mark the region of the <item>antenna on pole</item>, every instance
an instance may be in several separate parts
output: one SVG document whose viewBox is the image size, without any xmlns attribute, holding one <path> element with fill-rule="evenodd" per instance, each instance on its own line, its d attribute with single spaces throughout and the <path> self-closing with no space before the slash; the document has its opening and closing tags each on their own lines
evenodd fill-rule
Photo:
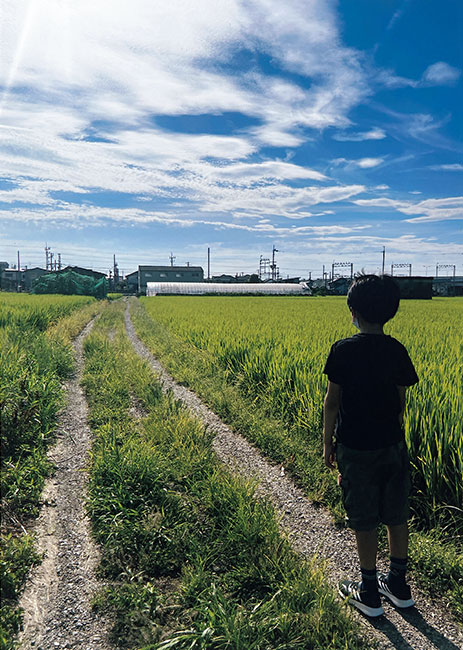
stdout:
<svg viewBox="0 0 463 650">
<path fill-rule="evenodd" d="M 60 272 L 62 267 L 61 260 L 61 253 L 58 253 L 58 269 Z"/>
<path fill-rule="evenodd" d="M 49 255 L 50 247 L 47 246 L 47 244 L 45 245 L 46 263 L 46 270 L 50 269 L 49 268 Z"/>
<path fill-rule="evenodd" d="M 172 252 L 171 252 L 169 257 L 170 261 L 170 264 L 172 268 L 174 264 L 174 260 L 176 259 L 175 255 L 174 257 Z"/>
</svg>

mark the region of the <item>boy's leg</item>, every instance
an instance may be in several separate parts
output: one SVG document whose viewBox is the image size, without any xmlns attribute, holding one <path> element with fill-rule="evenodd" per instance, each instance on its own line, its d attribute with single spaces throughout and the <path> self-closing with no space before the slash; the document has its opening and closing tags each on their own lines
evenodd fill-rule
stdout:
<svg viewBox="0 0 463 650">
<path fill-rule="evenodd" d="M 377 540 L 377 528 L 367 531 L 355 531 L 358 553 L 360 561 L 360 565 L 362 569 L 371 570 L 376 570 L 376 561 L 378 541 Z"/>
<path fill-rule="evenodd" d="M 396 525 L 387 525 L 390 554 L 390 566 L 388 574 L 379 574 L 378 578 L 379 592 L 387 596 L 395 605 L 402 608 L 406 608 L 414 605 L 414 601 L 411 595 L 410 589 L 406 582 L 405 578 L 407 567 L 408 543 L 408 523 Z"/>
<path fill-rule="evenodd" d="M 387 525 L 388 538 L 390 553 L 391 557 L 407 559 L 408 553 L 408 523 L 391 526 Z"/>
</svg>

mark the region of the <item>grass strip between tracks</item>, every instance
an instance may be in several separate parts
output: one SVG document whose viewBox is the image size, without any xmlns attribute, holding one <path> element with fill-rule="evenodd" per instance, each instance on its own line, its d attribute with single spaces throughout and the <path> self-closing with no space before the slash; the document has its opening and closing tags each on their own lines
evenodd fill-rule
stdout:
<svg viewBox="0 0 463 650">
<path fill-rule="evenodd" d="M 16 634 L 21 623 L 22 614 L 17 602 L 30 568 L 41 560 L 34 548 L 34 538 L 28 531 L 33 518 L 38 514 L 41 494 L 46 478 L 53 470 L 47 458 L 47 452 L 54 439 L 58 413 L 63 403 L 62 383 L 71 375 L 74 365 L 71 341 L 100 308 L 94 299 L 66 296 L 60 306 L 59 296 L 52 296 L 51 310 L 47 311 L 47 296 L 42 297 L 40 308 L 30 305 L 27 296 L 13 294 L 6 297 L 0 311 L 3 318 L 0 329 L 0 410 L 2 457 L 1 490 L 2 497 L 1 508 L 2 524 L 0 558 L 1 582 L 0 627 L 0 648 L 6 650 L 14 647 Z M 19 304 L 13 319 L 8 312 L 8 303 L 14 301 Z"/>
<path fill-rule="evenodd" d="M 201 350 L 186 342 L 150 317 L 140 302 L 133 300 L 131 304 L 131 316 L 138 335 L 176 381 L 191 388 L 229 425 L 255 444 L 271 459 L 282 464 L 289 470 L 311 499 L 328 507 L 331 511 L 336 525 L 344 525 L 344 514 L 341 503 L 340 492 L 333 473 L 326 471 L 322 459 L 322 441 L 320 428 L 320 436 L 301 435 L 300 429 L 290 427 L 273 416 L 267 403 L 244 396 L 237 384 L 228 382 L 225 372 L 206 351 Z M 451 537 L 438 528 L 430 531 L 417 530 L 411 521 L 410 564 L 416 582 L 432 597 L 441 596 L 459 621 L 463 622 L 463 565 L 462 538 Z M 385 531 L 380 531 L 380 545 L 386 550 Z"/>
<path fill-rule="evenodd" d="M 281 538 L 272 506 L 264 500 L 254 498 L 254 485 L 238 479 L 218 464 L 211 447 L 212 435 L 169 394 L 164 396 L 152 369 L 134 353 L 123 328 L 123 305 L 112 303 L 105 311 L 85 343 L 86 366 L 83 381 L 90 407 L 90 422 L 95 434 L 88 504 L 95 536 L 102 548 L 101 573 L 108 585 L 96 600 L 96 606 L 109 609 L 115 618 L 113 642 L 128 648 L 232 648 L 242 650 L 315 648 L 352 649 L 364 647 L 354 624 L 334 592 L 326 587 L 322 568 L 295 555 L 286 539 Z"/>
</svg>

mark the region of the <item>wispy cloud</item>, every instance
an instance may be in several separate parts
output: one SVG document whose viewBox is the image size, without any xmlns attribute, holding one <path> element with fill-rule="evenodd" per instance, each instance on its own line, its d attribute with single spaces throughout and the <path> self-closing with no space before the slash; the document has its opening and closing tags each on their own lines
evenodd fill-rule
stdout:
<svg viewBox="0 0 463 650">
<path fill-rule="evenodd" d="M 461 76 L 461 71 L 453 66 L 445 62 L 439 61 L 427 67 L 419 80 L 398 76 L 392 69 L 384 69 L 376 73 L 376 81 L 389 88 L 403 88 L 407 87 L 414 88 L 422 88 L 434 86 L 451 85 L 455 84 Z"/>
<path fill-rule="evenodd" d="M 367 140 L 381 140 L 387 137 L 386 132 L 381 128 L 376 127 L 368 131 L 355 133 L 343 132 L 336 133 L 332 136 L 335 140 L 342 141 L 348 141 L 359 142 Z"/>
<path fill-rule="evenodd" d="M 367 169 L 376 167 L 381 164 L 385 160 L 382 158 L 370 158 L 368 157 L 355 160 L 351 160 L 343 158 L 339 158 L 332 161 L 332 164 L 337 165 L 343 165 L 349 167 L 357 167 L 363 169 Z"/>
<path fill-rule="evenodd" d="M 417 202 L 398 200 L 387 198 L 359 199 L 352 201 L 356 205 L 371 208 L 387 208 L 394 209 L 406 215 L 421 215 L 404 220 L 409 223 L 418 222 L 431 222 L 436 221 L 459 220 L 463 219 L 463 197 L 449 197 L 441 199 L 428 199 Z"/>
<path fill-rule="evenodd" d="M 463 171 L 463 164 L 457 163 L 449 163 L 451 164 L 447 164 L 433 165 L 429 167 L 432 169 L 438 171 L 449 171 L 458 172 Z"/>
</svg>

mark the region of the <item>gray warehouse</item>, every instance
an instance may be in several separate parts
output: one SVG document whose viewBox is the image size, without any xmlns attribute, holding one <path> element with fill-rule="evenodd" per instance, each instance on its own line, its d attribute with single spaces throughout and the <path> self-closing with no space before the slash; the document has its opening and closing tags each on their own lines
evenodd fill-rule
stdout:
<svg viewBox="0 0 463 650">
<path fill-rule="evenodd" d="M 202 267 L 194 266 L 139 266 L 137 271 L 132 272 L 126 276 L 129 290 L 146 295 L 147 282 L 202 282 L 204 279 L 204 272 Z"/>
</svg>

